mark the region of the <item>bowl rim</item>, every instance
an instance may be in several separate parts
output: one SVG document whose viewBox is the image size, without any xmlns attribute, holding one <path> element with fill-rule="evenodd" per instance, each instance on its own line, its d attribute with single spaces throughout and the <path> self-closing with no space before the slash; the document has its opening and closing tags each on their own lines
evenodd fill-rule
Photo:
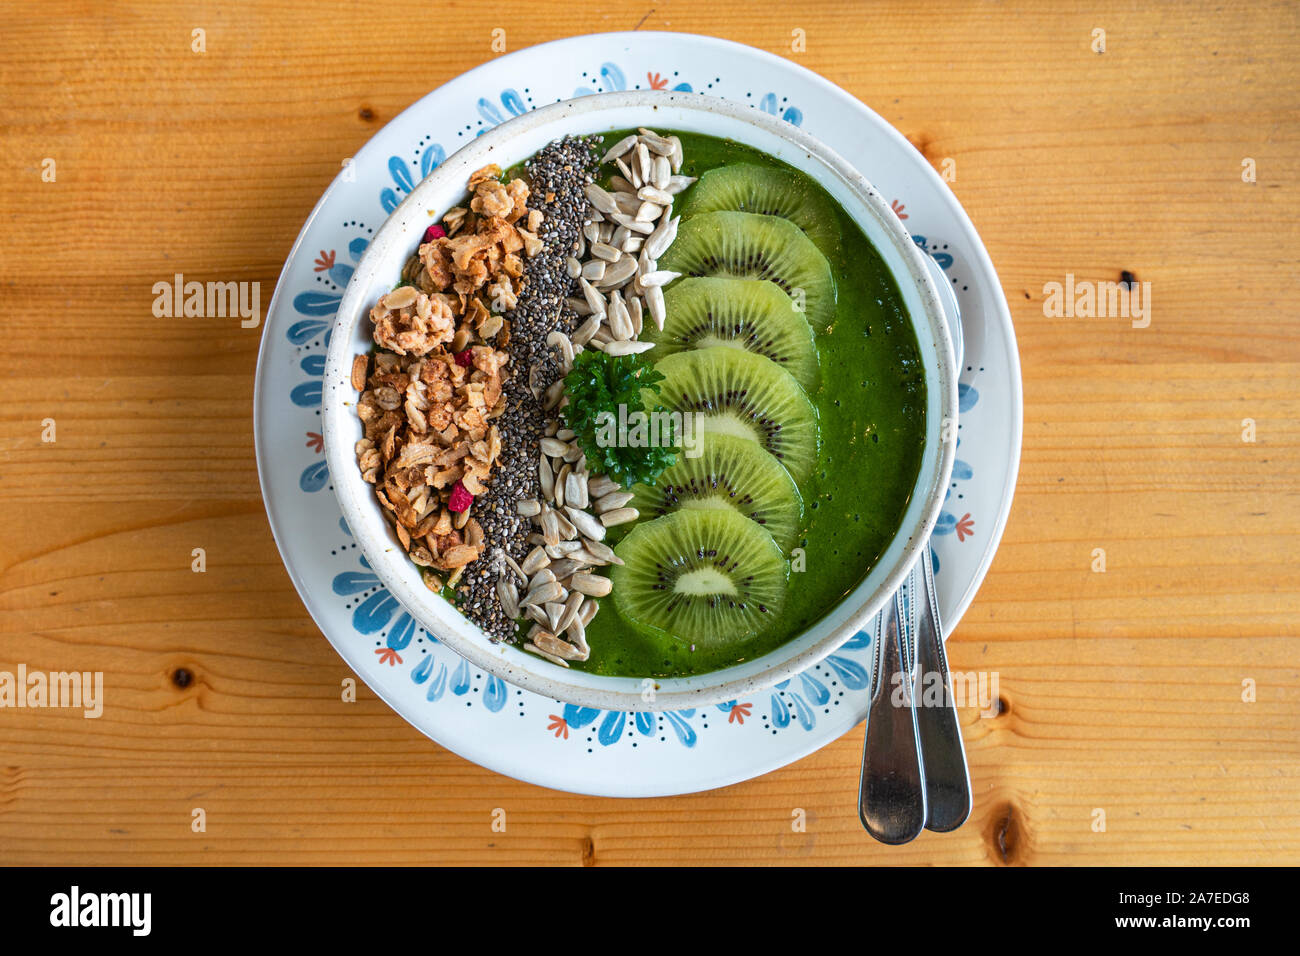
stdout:
<svg viewBox="0 0 1300 956">
<path fill-rule="evenodd" d="M 376 230 L 345 289 L 332 324 L 323 384 L 322 427 L 334 492 L 346 522 L 373 571 L 388 590 L 428 633 L 472 664 L 516 686 L 570 703 L 612 710 L 661 711 L 721 703 L 778 684 L 817 663 L 859 632 L 903 583 L 922 553 L 938 517 L 955 458 L 956 429 L 939 427 L 934 465 L 926 472 L 929 447 L 922 450 L 922 467 L 911 492 L 925 499 L 919 522 L 898 527 L 882 555 L 908 534 L 894 566 L 858 607 L 809 647 L 782 655 L 807 629 L 758 659 L 774 658 L 766 667 L 748 676 L 711 680 L 737 668 L 729 667 L 681 678 L 602 677 L 604 681 L 627 684 L 628 690 L 583 686 L 563 680 L 566 674 L 599 677 L 559 667 L 510 645 L 495 644 L 447 601 L 425 588 L 417 574 L 394 575 L 385 559 L 396 548 L 396 538 L 380 516 L 384 541 L 366 532 L 363 509 L 379 514 L 379 506 L 356 470 L 351 440 L 341 440 L 340 429 L 356 417 L 342 413 L 354 403 L 330 398 L 342 386 L 351 400 L 356 396 L 350 384 L 353 333 L 370 309 L 366 291 L 378 272 L 410 252 L 404 219 L 452 175 L 466 174 L 488 162 L 522 131 L 580 114 L 630 108 L 652 112 L 667 104 L 721 115 L 784 140 L 828 168 L 875 219 L 904 261 L 908 276 L 886 264 L 895 283 L 912 282 L 920 296 L 924 317 L 908 313 L 918 338 L 931 336 L 937 356 L 937 368 L 926 364 L 927 389 L 938 385 L 940 422 L 958 420 L 955 356 L 935 284 L 919 250 L 891 207 L 865 177 L 837 153 L 797 127 L 749 107 L 703 94 L 674 91 L 635 91 L 592 94 L 551 104 L 512 118 L 466 143 L 420 181 Z M 413 611 L 427 603 L 441 613 L 449 610 L 474 636 L 433 627 L 427 615 Z M 853 598 L 850 593 L 828 610 L 829 616 Z M 683 688 L 669 686 L 687 682 L 697 685 Z M 927 422 L 927 446 L 932 429 Z"/>
</svg>

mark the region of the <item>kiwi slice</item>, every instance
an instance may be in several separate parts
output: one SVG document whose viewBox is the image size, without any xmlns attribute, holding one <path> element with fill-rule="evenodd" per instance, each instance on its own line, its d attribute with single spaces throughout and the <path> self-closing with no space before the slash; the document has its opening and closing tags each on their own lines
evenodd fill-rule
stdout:
<svg viewBox="0 0 1300 956">
<path fill-rule="evenodd" d="M 828 195 L 805 177 L 791 170 L 740 163 L 717 167 L 704 173 L 693 187 L 680 210 L 683 219 L 701 213 L 728 210 L 776 216 L 790 220 L 804 232 L 828 259 L 834 259 L 840 252 L 840 232 L 835 205 Z"/>
<path fill-rule="evenodd" d="M 714 648 L 754 637 L 778 619 L 785 594 L 787 570 L 785 559 L 772 537 L 758 525 L 732 510 L 683 510 L 637 524 L 614 550 L 624 563 L 611 568 L 614 602 L 622 617 L 640 631 L 655 637 L 666 635 L 689 645 Z"/>
<path fill-rule="evenodd" d="M 816 390 L 820 375 L 814 333 L 789 296 L 771 281 L 722 278 L 690 278 L 674 283 L 665 294 L 666 321 L 662 331 L 649 323 L 642 331 L 640 339 L 656 342 L 655 358 L 685 350 L 716 346 L 726 346 L 743 349 L 765 356 L 784 368 L 808 391 Z"/>
<path fill-rule="evenodd" d="M 692 458 L 679 449 L 675 463 L 663 472 L 655 486 L 636 484 L 631 505 L 645 518 L 654 518 L 682 509 L 735 511 L 762 526 L 786 553 L 795 545 L 801 527 L 802 499 L 797 487 L 784 467 L 754 442 L 725 433 L 706 433 L 700 436 L 699 454 Z"/>
<path fill-rule="evenodd" d="M 731 211 L 701 213 L 682 220 L 675 240 L 659 260 L 658 268 L 693 277 L 710 276 L 771 280 L 803 306 L 806 320 L 817 332 L 826 330 L 835 316 L 835 285 L 829 261 L 793 222 L 778 217 Z"/>
<path fill-rule="evenodd" d="M 715 346 L 669 355 L 654 366 L 664 376 L 657 399 L 670 411 L 695 413 L 696 440 L 707 434 L 723 432 L 756 442 L 786 468 L 797 484 L 802 485 L 817 460 L 817 426 L 815 410 L 803 389 L 791 375 L 769 359 L 748 351 L 722 346 Z"/>
</svg>

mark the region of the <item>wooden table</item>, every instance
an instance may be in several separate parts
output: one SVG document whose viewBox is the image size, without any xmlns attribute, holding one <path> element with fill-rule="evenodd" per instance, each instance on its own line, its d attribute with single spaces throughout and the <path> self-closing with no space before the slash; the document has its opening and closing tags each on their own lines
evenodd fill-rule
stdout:
<svg viewBox="0 0 1300 956">
<path fill-rule="evenodd" d="M 504 26 L 512 50 L 571 31 L 573 3 L 349 4 L 182 4 L 142 1 L 109 5 L 4 3 L 0 15 L 0 302 L 6 403 L 0 413 L 0 669 L 103 670 L 113 703 L 97 721 L 68 710 L 0 710 L 0 863 L 1139 863 L 1300 863 L 1300 644 L 1295 563 L 1300 526 L 1300 312 L 1296 305 L 1300 87 L 1295 4 L 1172 5 L 1142 13 L 1122 3 L 946 5 L 583 3 L 590 30 L 661 29 L 717 34 L 788 56 L 793 29 L 807 31 L 802 62 L 876 107 L 935 163 L 956 160 L 955 190 L 987 243 L 1011 304 L 1024 365 L 1025 435 L 1019 486 L 1005 539 L 980 593 L 949 646 L 954 668 L 999 672 L 1002 714 L 961 713 L 977 799 L 963 830 L 890 850 L 869 841 L 854 815 L 861 730 L 782 771 L 713 793 L 636 802 L 570 796 L 511 781 L 440 750 L 362 687 L 356 705 L 338 701 L 346 667 L 305 614 L 268 532 L 254 466 L 251 397 L 260 329 L 152 316 L 152 284 L 180 272 L 262 283 L 264 306 L 297 230 L 340 162 L 419 95 L 491 57 L 491 29 Z M 1117 280 L 1124 270 L 1151 284 L 1152 323 L 1044 316 L 1045 282 Z M 793 807 L 807 809 L 807 833 L 791 832 Z M 191 572 L 192 549 L 206 549 L 206 573 Z M 496 807 L 509 812 L 506 834 L 490 828 Z M 206 809 L 206 832 L 192 833 L 192 808 Z M 206 53 L 192 53 L 193 29 L 204 29 Z"/>
</svg>

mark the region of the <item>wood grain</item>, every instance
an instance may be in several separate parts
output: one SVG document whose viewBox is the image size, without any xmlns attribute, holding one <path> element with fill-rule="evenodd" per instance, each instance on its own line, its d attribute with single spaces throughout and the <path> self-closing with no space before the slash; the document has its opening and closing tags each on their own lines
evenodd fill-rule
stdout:
<svg viewBox="0 0 1300 956">
<path fill-rule="evenodd" d="M 5 401 L 0 421 L 0 668 L 104 670 L 114 702 L 99 721 L 62 711 L 0 710 L 0 863 L 396 863 L 751 864 L 1300 863 L 1300 638 L 1296 540 L 1300 532 L 1300 311 L 1297 307 L 1300 90 L 1295 4 L 1172 5 L 1142 11 L 1125 4 L 588 3 L 582 7 L 590 30 L 661 29 L 717 34 L 789 57 L 792 29 L 806 30 L 807 51 L 795 57 L 874 106 L 934 162 L 956 160 L 955 190 L 985 239 L 1011 304 L 1025 368 L 1025 441 L 1019 488 L 1003 547 L 950 648 L 954 669 L 998 671 L 1003 711 L 992 719 L 962 711 L 976 794 L 975 817 L 959 832 L 888 850 L 867 840 L 854 815 L 860 731 L 779 772 L 714 793 L 634 803 L 557 794 L 486 772 L 434 746 L 363 688 L 355 706 L 337 702 L 346 667 L 312 625 L 281 566 L 262 511 L 252 452 L 251 391 L 260 332 L 223 320 L 155 319 L 151 284 L 172 276 L 260 281 L 267 301 L 294 235 L 342 160 L 421 94 L 491 57 L 491 28 L 505 26 L 512 50 L 564 35 L 574 9 L 567 3 L 320 4 L 0 3 L 0 307 Z M 1152 325 L 1139 331 L 1122 320 L 1045 318 L 1045 282 L 1116 279 L 1126 269 L 1152 285 Z M 206 808 L 207 833 L 190 832 L 191 807 Z M 207 549 L 208 572 L 190 572 L 191 548 Z M 207 30 L 207 53 L 190 52 L 193 28 Z M 40 441 L 43 419 L 57 420 L 57 443 Z M 1242 183 L 1242 159 L 1256 160 L 1258 182 Z M 791 831 L 792 809 L 807 811 L 807 833 Z M 1106 53 L 1089 49 L 1094 28 L 1107 31 Z M 57 161 L 57 182 L 41 182 L 44 158 Z M 490 829 L 496 807 L 508 811 L 507 832 Z M 1091 571 L 1094 548 L 1106 549 L 1106 573 Z M 1244 418 L 1256 421 L 1257 441 L 1242 441 Z"/>
</svg>

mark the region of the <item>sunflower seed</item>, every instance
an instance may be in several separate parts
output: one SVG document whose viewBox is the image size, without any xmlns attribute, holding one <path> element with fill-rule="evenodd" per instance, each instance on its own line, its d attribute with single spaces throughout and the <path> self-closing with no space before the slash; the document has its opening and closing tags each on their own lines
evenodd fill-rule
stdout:
<svg viewBox="0 0 1300 956">
<path fill-rule="evenodd" d="M 680 138 L 674 135 L 674 136 L 667 137 L 672 145 L 672 150 L 670 156 L 671 167 L 674 174 L 679 173 L 684 160 L 684 153 Z"/>
<path fill-rule="evenodd" d="M 549 499 L 553 496 L 554 480 L 554 475 L 549 462 L 545 456 L 539 456 L 539 463 L 538 467 L 539 475 L 539 481 L 542 493 L 543 499 Z"/>
<path fill-rule="evenodd" d="M 645 248 L 651 258 L 657 259 L 666 250 L 676 237 L 680 220 L 680 216 L 670 219 L 665 218 L 650 236 L 646 243 Z"/>
<path fill-rule="evenodd" d="M 558 582 L 550 581 L 530 590 L 521 601 L 521 606 L 540 605 L 555 600 L 561 596 L 562 587 Z"/>
<path fill-rule="evenodd" d="M 582 235 L 585 239 L 593 242 L 599 240 L 600 230 L 600 224 L 593 222 L 583 226 L 582 231 Z"/>
<path fill-rule="evenodd" d="M 620 213 L 614 218 L 618 224 L 626 226 L 631 232 L 646 236 L 652 235 L 656 227 L 650 222 L 636 220 L 633 216 L 624 215 Z"/>
<path fill-rule="evenodd" d="M 651 181 L 655 188 L 665 190 L 671 179 L 672 173 L 670 159 L 666 156 L 660 155 L 653 159 Z"/>
<path fill-rule="evenodd" d="M 512 619 L 518 618 L 520 613 L 518 601 L 518 592 L 514 585 L 505 579 L 499 579 L 496 584 L 496 593 L 503 609 L 508 617 Z"/>
<path fill-rule="evenodd" d="M 543 512 L 541 525 L 543 537 L 547 545 L 556 545 L 562 538 L 559 526 L 559 515 L 554 511 Z"/>
<path fill-rule="evenodd" d="M 578 346 L 585 346 L 591 338 L 600 327 L 602 320 L 600 315 L 594 315 L 589 317 L 586 321 L 575 330 L 572 337 L 572 342 Z"/>
<path fill-rule="evenodd" d="M 552 563 L 551 569 L 556 572 L 557 578 L 563 585 L 569 576 L 578 571 L 584 569 L 585 565 L 580 559 L 565 557 Z"/>
<path fill-rule="evenodd" d="M 581 278 L 593 282 L 598 282 L 604 277 L 606 270 L 606 262 L 600 259 L 593 259 L 583 264 L 581 268 Z"/>
<path fill-rule="evenodd" d="M 534 637 L 534 643 L 548 653 L 572 660 L 582 659 L 582 653 L 575 647 L 561 640 L 551 633 L 544 631 Z"/>
<path fill-rule="evenodd" d="M 584 595 L 580 592 L 572 591 L 564 605 L 564 610 L 557 623 L 556 628 L 557 631 L 564 631 L 572 620 L 576 618 L 584 600 Z"/>
<path fill-rule="evenodd" d="M 516 506 L 516 510 L 519 515 L 526 517 L 537 516 L 540 512 L 541 504 L 535 499 L 526 499 L 518 502 Z"/>
<path fill-rule="evenodd" d="M 596 183 L 588 183 L 584 188 L 585 194 L 593 207 L 604 214 L 611 214 L 617 211 L 617 205 L 613 197 Z"/>
<path fill-rule="evenodd" d="M 530 579 L 527 585 L 527 590 L 532 591 L 546 584 L 556 582 L 558 578 L 549 565 L 537 571 Z"/>
<path fill-rule="evenodd" d="M 622 356 L 643 353 L 653 348 L 655 343 L 648 341 L 639 341 L 623 340 L 609 343 L 603 351 L 612 356 Z"/>
<path fill-rule="evenodd" d="M 579 573 L 572 576 L 572 590 L 594 597 L 603 597 L 609 594 L 612 589 L 612 584 L 609 578 L 600 575 L 583 573 Z"/>
<path fill-rule="evenodd" d="M 636 189 L 629 180 L 620 175 L 613 175 L 610 180 L 610 186 L 617 192 L 626 192 L 635 193 Z"/>
<path fill-rule="evenodd" d="M 565 604 L 554 602 L 549 602 L 543 605 L 543 610 L 547 618 L 548 626 L 553 630 L 558 630 L 557 626 L 560 616 L 565 612 Z"/>
<path fill-rule="evenodd" d="M 540 442 L 540 446 L 543 453 L 552 458 L 563 458 L 571 446 L 568 443 L 553 437 L 543 437 Z"/>
<path fill-rule="evenodd" d="M 616 262 L 622 255 L 621 250 L 612 245 L 607 244 L 603 242 L 597 242 L 592 245 L 591 250 L 592 255 L 608 263 Z M 626 229 L 626 227 L 620 226 L 619 229 Z M 602 265 L 602 274 L 604 269 Z"/>
<path fill-rule="evenodd" d="M 639 277 L 639 281 L 643 288 L 648 288 L 652 286 L 661 286 L 666 284 L 681 276 L 681 273 L 665 270 L 660 270 L 648 274 L 644 274 Z"/>
<path fill-rule="evenodd" d="M 572 344 L 566 335 L 558 330 L 554 330 L 546 337 L 546 343 L 559 351 L 561 368 L 567 374 L 573 363 L 574 354 Z"/>
<path fill-rule="evenodd" d="M 608 319 L 611 333 L 616 340 L 620 341 L 632 338 L 633 331 L 630 314 L 622 296 L 617 291 L 611 295 Z"/>
<path fill-rule="evenodd" d="M 638 268 L 637 260 L 629 256 L 624 256 L 617 261 L 611 264 L 606 270 L 604 277 L 599 283 L 602 287 L 608 287 L 616 285 L 630 279 L 637 274 Z"/>
<path fill-rule="evenodd" d="M 617 482 L 605 475 L 598 475 L 589 479 L 589 493 L 595 498 L 599 498 L 623 487 Z"/>
<path fill-rule="evenodd" d="M 580 317 L 590 316 L 593 310 L 587 301 L 582 298 L 568 298 L 565 300 L 567 307 Z"/>
<path fill-rule="evenodd" d="M 664 207 L 652 201 L 647 201 L 640 204 L 634 214 L 637 222 L 652 222 L 659 218 L 664 212 Z"/>
<path fill-rule="evenodd" d="M 624 157 L 615 160 L 615 164 L 622 174 L 625 179 L 635 188 L 639 188 L 641 184 L 638 176 L 634 170 L 635 162 L 633 161 L 630 166 Z"/>
<path fill-rule="evenodd" d="M 565 266 L 567 275 L 571 278 L 578 278 L 581 273 L 581 263 L 574 257 L 571 256 L 566 259 Z"/>
<path fill-rule="evenodd" d="M 669 180 L 667 185 L 660 188 L 671 195 L 676 195 L 697 181 L 697 177 L 674 175 Z"/>
<path fill-rule="evenodd" d="M 648 148 L 644 142 L 639 142 L 635 149 L 635 167 L 642 185 L 648 180 L 650 168 L 650 156 Z"/>
<path fill-rule="evenodd" d="M 520 584 L 526 584 L 528 578 L 519 565 L 509 554 L 502 550 L 500 552 L 504 558 L 507 564 L 520 580 Z"/>
<path fill-rule="evenodd" d="M 556 508 L 564 507 L 565 482 L 570 470 L 569 464 L 564 464 L 560 469 L 556 476 L 554 497 Z M 560 528 L 561 540 L 566 540 L 573 537 L 561 526 Z M 560 518 L 557 514 L 557 522 Z"/>
<path fill-rule="evenodd" d="M 616 554 L 612 548 L 602 542 L 585 540 L 582 547 L 592 556 L 605 563 L 619 565 L 624 565 L 624 561 Z"/>
<path fill-rule="evenodd" d="M 567 396 L 563 396 L 564 383 L 564 379 L 560 378 L 555 381 L 545 391 L 545 399 L 543 405 L 544 409 L 549 411 L 558 407 L 563 407 L 567 402 Z"/>
<path fill-rule="evenodd" d="M 647 308 L 658 329 L 663 331 L 666 313 L 662 287 L 655 285 L 646 288 L 645 299 Z"/>
<path fill-rule="evenodd" d="M 637 297 L 631 297 L 629 308 L 634 337 L 641 334 L 643 326 L 643 308 L 641 299 Z"/>
<path fill-rule="evenodd" d="M 524 645 L 524 650 L 535 654 L 553 663 L 568 669 L 569 665 L 564 659 L 543 650 L 535 644 L 530 642 Z"/>
<path fill-rule="evenodd" d="M 634 492 L 619 490 L 609 493 L 595 500 L 593 510 L 598 514 L 624 507 L 634 498 Z"/>
<path fill-rule="evenodd" d="M 593 315 L 599 315 L 603 317 L 606 312 L 606 303 L 603 296 L 584 278 L 580 278 L 579 283 L 580 287 Z"/>
<path fill-rule="evenodd" d="M 543 547 L 534 547 L 525 558 L 519 567 L 524 574 L 530 576 L 550 564 L 550 560 Z"/>
<path fill-rule="evenodd" d="M 636 145 L 638 138 L 636 134 L 629 134 L 609 148 L 609 149 L 600 161 L 601 165 L 608 163 L 623 156 Z"/>
<path fill-rule="evenodd" d="M 647 129 L 640 129 L 640 143 L 659 156 L 668 156 L 673 152 L 673 146 L 671 140 Z"/>
<path fill-rule="evenodd" d="M 538 605 L 526 605 L 521 604 L 521 608 L 526 616 L 540 626 L 533 630 L 540 630 L 541 627 L 549 626 L 549 622 L 543 609 Z"/>
<path fill-rule="evenodd" d="M 591 621 L 596 615 L 599 609 L 599 602 L 593 599 L 587 599 L 584 602 L 577 618 L 582 621 L 584 625 L 589 625 Z"/>
<path fill-rule="evenodd" d="M 569 506 L 564 509 L 577 532 L 584 536 L 597 540 L 603 540 L 606 530 L 602 524 L 586 512 Z"/>
<path fill-rule="evenodd" d="M 568 625 L 567 632 L 570 639 L 573 644 L 583 656 L 584 660 L 590 653 L 590 648 L 587 643 L 585 631 L 585 626 L 580 618 L 575 617 Z"/>
<path fill-rule="evenodd" d="M 641 188 L 636 194 L 638 199 L 647 202 L 655 203 L 664 206 L 671 205 L 673 201 L 673 197 L 662 189 L 647 185 Z"/>
<path fill-rule="evenodd" d="M 625 507 L 606 512 L 600 515 L 600 520 L 603 525 L 608 528 L 634 521 L 639 517 L 639 513 L 636 508 Z"/>
</svg>

